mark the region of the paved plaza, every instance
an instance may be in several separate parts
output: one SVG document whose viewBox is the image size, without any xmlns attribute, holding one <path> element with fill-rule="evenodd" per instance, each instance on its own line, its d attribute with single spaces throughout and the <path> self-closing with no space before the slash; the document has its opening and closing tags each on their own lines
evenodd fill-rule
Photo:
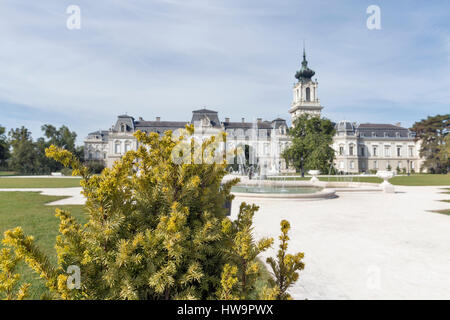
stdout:
<svg viewBox="0 0 450 320">
<path fill-rule="evenodd" d="M 240 201 L 252 202 L 260 206 L 260 210 L 255 214 L 255 232 L 257 237 L 271 236 L 278 240 L 280 220 L 287 219 L 291 224 L 289 252 L 304 251 L 306 268 L 301 273 L 299 281 L 290 291 L 294 299 L 450 299 L 450 216 L 430 212 L 428 211 L 448 208 L 448 203 L 437 201 L 450 198 L 450 196 L 441 194 L 443 187 L 404 187 L 396 186 L 396 194 L 389 194 L 378 192 L 346 192 L 338 193 L 339 197 L 334 199 L 311 201 L 260 199 L 235 197 L 231 216 L 236 216 Z M 267 254 L 274 255 L 278 245 L 276 241 L 276 247 Z"/>
</svg>

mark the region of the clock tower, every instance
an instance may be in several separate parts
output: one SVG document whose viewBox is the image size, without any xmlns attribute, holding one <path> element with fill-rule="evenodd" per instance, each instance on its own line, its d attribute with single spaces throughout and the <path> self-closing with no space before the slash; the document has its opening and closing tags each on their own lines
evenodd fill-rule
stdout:
<svg viewBox="0 0 450 320">
<path fill-rule="evenodd" d="M 294 84 L 293 91 L 293 101 L 291 107 L 289 111 L 291 115 L 292 121 L 293 121 L 299 116 L 303 114 L 308 114 L 314 116 L 320 116 L 323 108 L 320 104 L 318 97 L 318 84 L 317 79 L 312 81 L 312 78 L 316 73 L 308 67 L 308 63 L 306 59 L 305 49 L 303 49 L 303 57 L 302 66 L 300 70 L 296 72 L 295 77 L 298 81 L 298 82 Z"/>
</svg>

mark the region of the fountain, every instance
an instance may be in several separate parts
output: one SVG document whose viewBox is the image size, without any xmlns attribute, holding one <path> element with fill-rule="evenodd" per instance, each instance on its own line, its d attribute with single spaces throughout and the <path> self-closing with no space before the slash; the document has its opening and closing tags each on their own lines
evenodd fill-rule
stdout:
<svg viewBox="0 0 450 320">
<path fill-rule="evenodd" d="M 386 194 L 387 193 L 395 193 L 395 189 L 393 185 L 388 182 L 388 180 L 394 176 L 394 172 L 390 171 L 378 171 L 377 174 L 378 177 L 383 179 L 384 180 L 380 185 L 380 186 Z"/>
<path fill-rule="evenodd" d="M 244 182 L 232 187 L 231 192 L 237 196 L 257 198 L 299 199 L 307 200 L 308 199 L 327 199 L 336 197 L 335 190 L 325 188 L 319 185 L 322 183 L 315 177 L 321 172 L 318 170 L 310 170 L 314 178 L 309 181 L 287 181 L 286 179 L 276 180 L 270 180 L 266 178 L 265 164 L 259 166 L 259 171 L 258 178 L 253 180 L 247 180 Z"/>
</svg>

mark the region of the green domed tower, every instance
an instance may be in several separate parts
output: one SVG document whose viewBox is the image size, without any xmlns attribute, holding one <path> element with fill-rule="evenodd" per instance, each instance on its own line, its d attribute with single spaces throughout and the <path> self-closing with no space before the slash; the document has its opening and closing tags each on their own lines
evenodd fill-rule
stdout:
<svg viewBox="0 0 450 320">
<path fill-rule="evenodd" d="M 303 49 L 303 60 L 301 64 L 302 65 L 300 70 L 296 72 L 295 77 L 297 80 L 293 87 L 293 101 L 289 111 L 293 121 L 302 114 L 306 113 L 315 116 L 320 116 L 323 108 L 320 104 L 318 96 L 318 84 L 317 79 L 312 81 L 312 77 L 316 74 L 313 70 L 308 67 L 308 62 L 306 59 L 305 49 Z"/>
</svg>

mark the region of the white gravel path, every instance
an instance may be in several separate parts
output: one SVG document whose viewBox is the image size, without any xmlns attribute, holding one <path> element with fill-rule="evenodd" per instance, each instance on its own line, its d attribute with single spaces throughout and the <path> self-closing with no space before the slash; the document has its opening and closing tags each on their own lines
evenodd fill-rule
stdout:
<svg viewBox="0 0 450 320">
<path fill-rule="evenodd" d="M 43 195 L 56 196 L 66 196 L 69 198 L 59 200 L 45 204 L 50 206 L 59 205 L 83 205 L 87 199 L 81 194 L 82 187 L 74 187 L 72 188 L 1 188 L 0 192 L 14 191 L 35 192 L 39 192 Z"/>
</svg>

